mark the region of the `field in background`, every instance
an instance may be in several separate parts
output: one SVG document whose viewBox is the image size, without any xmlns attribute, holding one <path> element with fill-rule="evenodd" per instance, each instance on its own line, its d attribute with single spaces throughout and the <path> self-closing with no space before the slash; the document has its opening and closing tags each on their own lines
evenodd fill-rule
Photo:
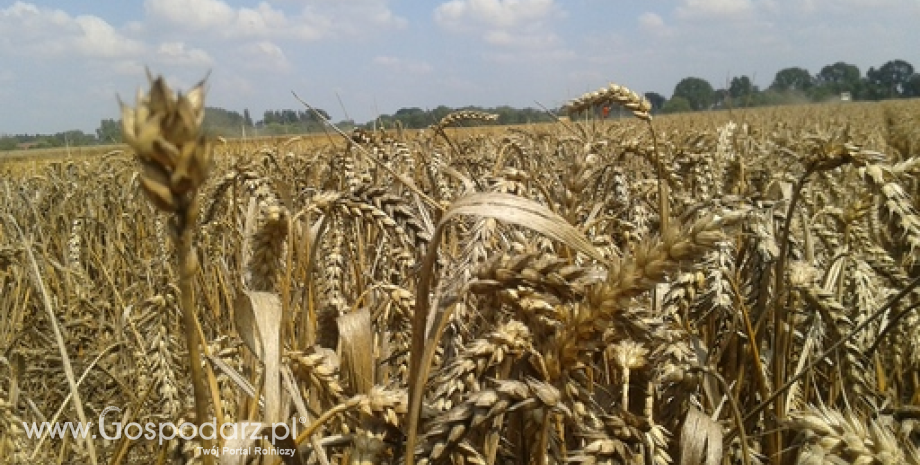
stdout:
<svg viewBox="0 0 920 465">
<path fill-rule="evenodd" d="M 90 159 L 117 151 L 127 150 L 126 144 L 112 144 L 110 145 L 86 146 L 80 147 L 0 151 L 0 161 L 8 167 L 14 163 L 28 167 L 38 167 L 53 161 Z M 228 152 L 243 151 L 267 145 L 276 145 L 283 142 L 298 141 L 297 149 L 308 149 L 316 145 L 342 144 L 346 143 L 330 129 L 328 133 L 317 133 L 294 136 L 276 136 L 241 139 L 237 138 L 227 139 Z M 744 109 L 731 111 L 727 110 L 706 113 L 697 112 L 664 116 L 663 119 L 676 120 L 691 118 L 722 119 L 727 115 L 737 120 L 744 120 L 744 115 L 775 111 L 775 109 L 766 108 L 757 110 Z M 451 127 L 445 129 L 450 135 L 471 135 L 505 131 L 512 128 L 534 127 L 545 126 L 551 127 L 557 124 L 538 123 L 533 125 L 508 126 L 492 125 L 465 127 Z M 833 102 L 825 106 L 843 108 L 844 104 L 851 107 L 855 105 L 876 105 L 876 103 L 849 103 Z M 417 129 L 408 129 L 400 132 L 409 138 L 425 132 Z M 818 104 L 783 107 L 787 110 L 814 107 Z M 395 135 L 396 131 L 392 128 L 385 128 Z"/>
<path fill-rule="evenodd" d="M 175 223 L 151 205 L 140 188 L 139 164 L 126 147 L 0 154 L 0 383 L 0 454 L 11 463 L 140 463 L 204 459 L 198 441 L 40 439 L 27 436 L 21 422 L 94 420 L 110 405 L 122 409 L 108 421 L 180 423 L 196 416 L 191 373 L 204 373 L 211 411 L 218 423 L 286 421 L 300 433 L 274 447 L 294 447 L 302 463 L 405 463 L 410 432 L 411 348 L 421 322 L 429 322 L 430 374 L 424 380 L 415 461 L 430 464 L 920 463 L 920 322 L 917 285 L 920 257 L 920 100 L 766 108 L 669 116 L 651 121 L 582 119 L 530 126 L 365 133 L 353 143 L 325 135 L 214 144 L 214 167 L 199 194 L 194 225 L 194 274 L 176 268 Z M 181 322 L 181 276 L 191 279 L 205 357 L 191 368 Z"/>
</svg>

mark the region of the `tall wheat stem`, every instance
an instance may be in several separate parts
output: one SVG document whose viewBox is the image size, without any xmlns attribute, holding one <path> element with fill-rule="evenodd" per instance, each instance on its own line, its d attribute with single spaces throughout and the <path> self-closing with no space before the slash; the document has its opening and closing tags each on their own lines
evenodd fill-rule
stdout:
<svg viewBox="0 0 920 465">
<path fill-rule="evenodd" d="M 669 186 L 666 172 L 661 157 L 656 133 L 652 124 L 651 119 L 647 119 L 646 122 L 652 138 L 653 145 L 653 149 L 655 153 L 655 163 L 657 180 L 659 197 L 659 210 L 661 226 L 659 230 L 663 231 L 667 230 L 670 215 L 669 206 Z"/>
<path fill-rule="evenodd" d="M 813 170 L 809 169 L 797 180 L 792 191 L 790 202 L 785 216 L 779 239 L 779 255 L 774 270 L 774 280 L 775 298 L 773 304 L 773 386 L 779 386 L 784 383 L 786 376 L 786 362 L 788 335 L 785 327 L 788 312 L 783 304 L 783 296 L 785 280 L 785 273 L 791 224 L 795 209 L 801 197 L 801 192 Z M 769 455 L 773 457 L 778 457 L 783 448 L 782 439 L 783 432 L 777 426 L 785 417 L 785 409 L 786 399 L 785 392 L 779 392 L 774 403 L 774 416 L 771 421 L 772 425 L 768 430 L 775 430 L 768 437 L 768 444 L 772 449 Z"/>
<path fill-rule="evenodd" d="M 121 103 L 124 141 L 136 151 L 141 170 L 139 178 L 141 189 L 153 206 L 171 216 L 169 226 L 176 243 L 180 296 L 179 304 L 183 317 L 183 328 L 187 346 L 196 413 L 195 424 L 200 427 L 206 420 L 210 401 L 201 359 L 202 339 L 199 335 L 195 311 L 194 279 L 199 267 L 193 248 L 193 237 L 198 218 L 198 192 L 205 182 L 211 167 L 211 143 L 200 133 L 204 115 L 204 81 L 195 86 L 187 95 L 174 94 L 161 77 L 155 79 L 147 73 L 151 86 L 147 94 L 138 91 L 137 106 L 133 108 Z M 213 441 L 199 431 L 203 448 L 211 449 Z M 213 456 L 204 454 L 204 464 L 213 464 Z"/>
<path fill-rule="evenodd" d="M 180 306 L 183 318 L 183 328 L 187 345 L 194 394 L 196 414 L 196 423 L 199 427 L 206 420 L 208 413 L 209 396 L 202 367 L 200 350 L 202 343 L 197 330 L 198 325 L 195 313 L 194 286 L 194 279 L 197 268 L 197 260 L 192 249 L 192 234 L 187 228 L 177 240 L 177 249 L 179 272 Z M 210 440 L 203 444 L 210 449 Z"/>
</svg>

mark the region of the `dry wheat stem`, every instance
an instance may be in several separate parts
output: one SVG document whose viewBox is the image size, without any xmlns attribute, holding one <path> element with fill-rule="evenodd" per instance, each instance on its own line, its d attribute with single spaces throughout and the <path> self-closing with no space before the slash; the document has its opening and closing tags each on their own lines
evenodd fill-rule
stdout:
<svg viewBox="0 0 920 465">
<path fill-rule="evenodd" d="M 886 314 L 893 306 L 920 286 L 920 276 L 914 279 L 897 294 L 893 296 L 880 308 L 866 318 L 863 322 L 856 326 L 848 333 L 832 344 L 805 366 L 801 372 L 790 377 L 785 383 L 774 389 L 773 393 L 745 415 L 744 421 L 747 421 L 771 405 L 794 384 L 820 364 L 835 351 L 866 328 L 877 319 Z M 728 440 L 739 434 L 737 430 L 733 430 L 725 436 Z M 901 312 L 905 314 L 916 307 L 912 306 Z"/>
<path fill-rule="evenodd" d="M 123 133 L 128 144 L 135 150 L 142 165 L 141 186 L 151 203 L 159 209 L 171 214 L 171 232 L 175 240 L 179 275 L 180 305 L 194 393 L 197 425 L 204 423 L 208 416 L 210 400 L 202 368 L 201 351 L 203 343 L 199 335 L 194 296 L 194 278 L 199 270 L 197 258 L 193 251 L 193 233 L 198 217 L 198 190 L 203 184 L 211 167 L 211 145 L 200 134 L 200 127 L 204 117 L 204 80 L 186 95 L 174 96 L 162 78 L 153 79 L 148 73 L 151 86 L 149 93 L 145 95 L 138 91 L 137 107 L 132 108 L 122 103 Z M 213 441 L 203 437 L 203 447 L 210 449 Z M 213 463 L 213 456 L 205 456 L 205 464 Z"/>
<path fill-rule="evenodd" d="M 24 249 L 31 265 L 33 276 L 37 287 L 40 291 L 46 312 L 52 327 L 55 340 L 59 350 L 70 392 L 74 400 L 74 405 L 80 422 L 84 425 L 88 425 L 87 418 L 84 411 L 83 402 L 78 390 L 70 359 L 58 321 L 51 306 L 51 299 L 43 282 L 40 271 L 32 251 L 31 240 L 26 238 L 15 218 L 9 216 L 11 223 L 19 233 L 22 243 L 26 244 Z M 94 441 L 90 440 L 83 438 L 89 454 L 91 463 L 96 464 L 97 460 Z M 39 450 L 37 447 L 30 458 L 34 459 Z"/>
</svg>

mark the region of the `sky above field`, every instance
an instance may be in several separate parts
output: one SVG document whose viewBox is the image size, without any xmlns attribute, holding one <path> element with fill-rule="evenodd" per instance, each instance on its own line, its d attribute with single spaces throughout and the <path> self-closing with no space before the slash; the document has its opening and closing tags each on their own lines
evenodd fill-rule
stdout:
<svg viewBox="0 0 920 465">
<path fill-rule="evenodd" d="M 920 0 L 270 0 L 261 2 L 230 0 L 147 0 L 141 1 L 35 0 L 28 2 L 0 2 L 0 134 L 51 133 L 74 129 L 93 132 L 102 118 L 118 118 L 116 95 L 132 103 L 136 89 L 146 84 L 145 65 L 180 89 L 187 89 L 210 72 L 207 104 L 241 112 L 248 108 L 256 121 L 266 109 L 302 109 L 290 91 L 330 113 L 335 121 L 350 118 L 360 123 L 404 107 L 478 106 L 557 107 L 569 99 L 613 81 L 640 92 L 653 91 L 670 97 L 677 82 L 687 76 L 702 77 L 720 89 L 732 76 L 749 75 L 761 88 L 769 86 L 777 70 L 797 65 L 817 74 L 821 67 L 841 60 L 859 66 L 862 73 L 893 59 L 903 59 L 920 68 Z"/>
</svg>

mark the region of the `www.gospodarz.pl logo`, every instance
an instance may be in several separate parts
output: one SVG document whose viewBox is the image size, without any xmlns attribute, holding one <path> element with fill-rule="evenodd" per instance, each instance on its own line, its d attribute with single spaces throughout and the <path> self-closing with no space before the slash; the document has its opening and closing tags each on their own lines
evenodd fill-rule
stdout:
<svg viewBox="0 0 920 465">
<path fill-rule="evenodd" d="M 141 439 L 157 440 L 159 445 L 176 438 L 191 440 L 198 438 L 212 440 L 219 436 L 225 443 L 248 439 L 255 441 L 265 436 L 264 432 L 271 430 L 269 438 L 274 445 L 280 440 L 297 437 L 296 421 L 292 422 L 293 426 L 283 423 L 272 424 L 268 429 L 264 423 L 252 422 L 225 423 L 218 427 L 215 418 L 198 426 L 187 421 L 177 426 L 173 422 L 158 423 L 149 422 L 144 424 L 135 422 L 123 423 L 116 421 L 106 422 L 107 414 L 121 412 L 121 408 L 110 406 L 102 411 L 98 419 L 98 429 L 94 431 L 92 421 L 85 423 L 75 422 L 52 423 L 48 422 L 22 422 L 28 438 L 37 439 L 47 434 L 53 439 L 63 439 L 68 436 L 75 438 L 102 438 L 108 440 L 118 440 L 125 437 L 133 441 Z M 283 449 L 272 450 L 255 447 L 252 454 L 293 455 L 294 449 L 287 450 Z M 245 448 L 232 448 L 225 447 L 221 451 L 216 450 L 201 453 L 211 453 L 215 455 L 226 454 L 248 454 L 249 450 Z"/>
</svg>

